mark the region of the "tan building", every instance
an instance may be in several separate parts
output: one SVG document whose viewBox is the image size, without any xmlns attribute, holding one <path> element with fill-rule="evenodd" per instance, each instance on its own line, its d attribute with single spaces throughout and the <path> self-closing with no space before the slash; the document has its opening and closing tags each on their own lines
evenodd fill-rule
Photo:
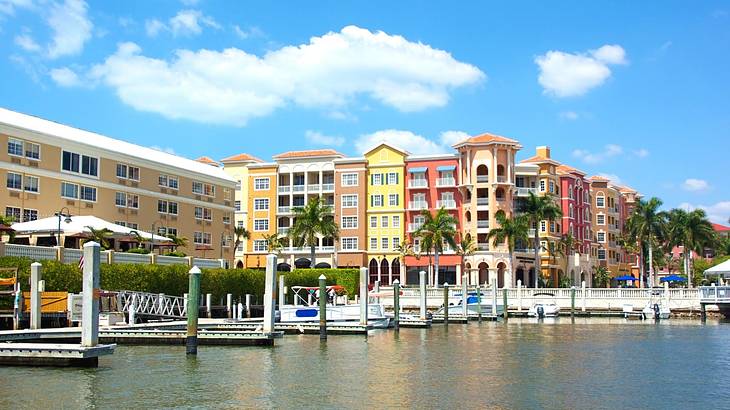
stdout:
<svg viewBox="0 0 730 410">
<path fill-rule="evenodd" d="M 594 241 L 596 245 L 594 248 L 595 256 L 599 265 L 608 269 L 612 277 L 631 275 L 633 270 L 630 263 L 628 254 L 621 245 L 620 241 L 624 227 L 626 214 L 624 197 L 621 192 L 622 187 L 615 186 L 606 178 L 599 176 L 594 176 L 589 179 L 591 188 Z"/>
<path fill-rule="evenodd" d="M 0 108 L 0 145 L 5 148 L 0 151 L 0 172 L 5 181 L 5 188 L 0 193 L 0 201 L 6 215 L 14 217 L 18 221 L 28 221 L 62 214 L 91 215 L 132 228 L 164 235 L 171 234 L 189 239 L 188 246 L 178 249 L 191 256 L 233 260 L 230 246 L 235 182 L 220 168 L 39 118 Z M 26 239 L 32 245 L 55 246 L 55 235 L 48 236 L 32 236 Z M 78 238 L 62 238 L 62 244 L 71 247 L 78 246 Z M 128 243 L 112 243 L 117 250 L 132 246 Z"/>
<path fill-rule="evenodd" d="M 244 266 L 248 268 L 266 268 L 266 256 L 271 250 L 267 239 L 277 236 L 276 217 L 277 183 L 277 163 L 256 163 L 248 165 L 248 188 L 247 207 L 249 211 L 246 218 L 246 228 L 250 233 L 252 239 L 248 241 L 244 258 Z"/>
<path fill-rule="evenodd" d="M 367 265 L 367 222 L 366 218 L 367 202 L 367 163 L 365 158 L 342 158 L 334 161 L 335 167 L 335 220 L 340 228 L 340 238 L 338 243 L 337 262 L 337 267 L 361 267 Z"/>
</svg>

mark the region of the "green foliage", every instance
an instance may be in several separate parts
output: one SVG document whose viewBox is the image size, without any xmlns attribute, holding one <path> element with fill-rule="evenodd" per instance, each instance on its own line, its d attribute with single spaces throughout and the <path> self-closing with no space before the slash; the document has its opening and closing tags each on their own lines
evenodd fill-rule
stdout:
<svg viewBox="0 0 730 410">
<path fill-rule="evenodd" d="M 172 251 L 174 252 L 169 252 L 164 254 L 163 256 L 184 257 L 188 256 L 183 252 L 181 251 Z"/>
<path fill-rule="evenodd" d="M 594 287 L 608 287 L 610 280 L 610 272 L 604 267 L 598 267 L 594 269 L 593 282 Z"/>
<path fill-rule="evenodd" d="M 709 284 L 709 283 L 713 282 L 717 283 L 717 280 L 713 278 L 704 278 L 704 272 L 708 269 L 722 263 L 730 259 L 730 255 L 725 255 L 727 256 L 717 257 L 712 260 L 708 260 L 701 258 L 695 259 L 693 262 L 693 283 L 697 285 Z"/>
<path fill-rule="evenodd" d="M 148 249 L 144 248 L 132 248 L 126 251 L 127 253 L 142 254 L 149 254 L 150 252 Z"/>
<path fill-rule="evenodd" d="M 106 290 L 130 290 L 181 296 L 187 292 L 189 278 L 188 265 L 101 264 L 101 287 Z M 259 301 L 263 297 L 265 274 L 264 270 L 244 269 L 219 269 L 202 269 L 201 290 L 202 294 L 211 293 L 214 300 L 218 300 L 228 293 L 239 296 L 252 293 Z M 286 276 L 286 286 L 318 286 L 318 275 L 325 274 L 328 285 L 342 285 L 352 297 L 358 293 L 359 273 L 358 269 L 304 269 L 280 273 Z M 67 291 L 73 293 L 80 293 L 82 286 L 82 274 L 76 264 L 63 264 L 56 261 L 42 261 L 43 268 L 42 273 L 48 291 Z M 31 259 L 15 257 L 0 257 L 0 267 L 18 267 L 21 286 L 27 290 L 29 281 Z"/>
</svg>

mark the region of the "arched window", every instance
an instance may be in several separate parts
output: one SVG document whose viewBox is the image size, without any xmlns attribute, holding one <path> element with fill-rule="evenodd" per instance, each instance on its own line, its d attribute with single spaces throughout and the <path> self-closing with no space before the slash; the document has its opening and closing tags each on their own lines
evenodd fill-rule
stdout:
<svg viewBox="0 0 730 410">
<path fill-rule="evenodd" d="M 380 267 L 380 280 L 381 285 L 386 286 L 390 285 L 389 277 L 390 271 L 388 260 L 384 258 L 384 259 L 381 260 Z"/>
<path fill-rule="evenodd" d="M 374 257 L 369 263 L 369 274 L 370 284 L 374 284 L 378 279 L 378 263 L 377 261 Z"/>
<path fill-rule="evenodd" d="M 391 265 L 392 274 L 392 278 L 394 282 L 397 278 L 401 284 L 402 285 L 403 283 L 401 279 L 400 268 L 400 263 L 399 259 L 394 259 Z"/>
</svg>

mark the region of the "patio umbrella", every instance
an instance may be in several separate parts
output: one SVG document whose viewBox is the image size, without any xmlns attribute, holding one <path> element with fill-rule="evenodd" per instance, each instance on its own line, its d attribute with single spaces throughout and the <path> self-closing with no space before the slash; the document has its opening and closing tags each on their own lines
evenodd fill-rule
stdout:
<svg viewBox="0 0 730 410">
<path fill-rule="evenodd" d="M 615 278 L 615 280 L 620 281 L 638 281 L 639 279 L 632 276 L 623 276 Z"/>
<path fill-rule="evenodd" d="M 686 278 L 678 275 L 670 275 L 668 276 L 660 278 L 660 282 L 686 282 L 687 280 Z"/>
</svg>

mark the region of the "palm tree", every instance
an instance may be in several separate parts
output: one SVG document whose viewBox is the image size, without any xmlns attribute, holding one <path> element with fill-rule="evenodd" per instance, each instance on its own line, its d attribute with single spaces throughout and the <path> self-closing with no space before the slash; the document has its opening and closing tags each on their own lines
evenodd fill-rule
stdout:
<svg viewBox="0 0 730 410">
<path fill-rule="evenodd" d="M 521 241 L 524 242 L 528 241 L 529 219 L 525 216 L 521 216 L 508 218 L 503 211 L 499 211 L 495 216 L 500 228 L 492 228 L 487 235 L 487 240 L 492 239 L 495 247 L 506 242 L 510 258 L 510 265 L 514 267 L 513 259 L 513 255 L 516 244 Z"/>
<path fill-rule="evenodd" d="M 244 227 L 240 226 L 235 228 L 234 231 L 235 242 L 234 243 L 234 252 L 239 247 L 243 240 L 247 240 L 251 238 L 250 232 Z"/>
<path fill-rule="evenodd" d="M 535 282 L 535 287 L 538 287 L 538 279 L 541 275 L 540 249 L 539 224 L 543 221 L 547 221 L 548 224 L 562 216 L 562 210 L 556 205 L 554 200 L 548 196 L 537 196 L 533 192 L 529 192 L 529 197 L 527 198 L 523 209 L 529 220 L 530 226 L 535 226 L 534 239 L 533 237 L 535 254 L 534 256 Z"/>
<path fill-rule="evenodd" d="M 270 253 L 280 254 L 283 246 L 282 239 L 277 233 L 269 234 L 263 234 L 262 237 L 263 240 L 266 241 L 267 247 L 267 252 Z"/>
<path fill-rule="evenodd" d="M 715 232 L 711 224 L 707 219 L 705 211 L 699 209 L 688 212 L 680 209 L 674 209 L 668 213 L 667 235 L 675 245 L 682 245 L 684 249 L 684 272 L 688 280 L 688 287 L 692 287 L 691 259 L 691 254 L 693 251 L 701 255 L 705 248 L 713 245 L 716 241 Z"/>
<path fill-rule="evenodd" d="M 85 226 L 89 231 L 87 238 L 84 242 L 92 241 L 99 243 L 101 247 L 105 250 L 109 249 L 110 245 L 109 240 L 114 232 L 106 228 L 96 229 L 91 226 Z"/>
<path fill-rule="evenodd" d="M 643 200 L 639 200 L 632 214 L 628 219 L 627 224 L 627 232 L 632 240 L 636 241 L 642 244 L 642 249 L 645 244 L 648 250 L 650 286 L 653 287 L 655 283 L 653 253 L 656 243 L 662 242 L 665 236 L 666 226 L 666 213 L 659 211 L 663 203 L 660 199 L 653 197 L 647 201 Z M 642 278 L 644 266 L 642 262 L 641 272 Z"/>
<path fill-rule="evenodd" d="M 475 254 L 477 250 L 477 247 L 472 237 L 468 234 L 461 239 L 456 250 L 457 255 L 462 256 L 462 273 L 465 269 L 465 262 L 466 258 Z M 467 272 L 465 273 L 469 274 L 472 272 Z"/>
<path fill-rule="evenodd" d="M 439 283 L 439 257 L 443 252 L 445 242 L 453 249 L 457 248 L 455 240 L 457 220 L 443 207 L 433 214 L 427 209 L 421 212 L 424 218 L 424 224 L 413 234 L 421 239 L 421 247 L 429 250 L 433 250 L 434 256 L 434 282 L 437 287 Z"/>
<path fill-rule="evenodd" d="M 568 271 L 570 266 L 570 256 L 572 256 L 576 248 L 577 243 L 574 237 L 569 233 L 561 236 L 561 237 L 557 244 L 557 252 L 562 255 L 565 260 L 565 266 L 564 275 L 568 275 Z M 574 285 L 574 278 L 571 276 L 570 281 Z"/>
<path fill-rule="evenodd" d="M 177 251 L 178 247 L 187 247 L 188 243 L 188 239 L 184 237 L 179 237 L 173 234 L 166 235 L 172 242 L 175 251 Z"/>
<path fill-rule="evenodd" d="M 289 231 L 288 235 L 295 247 L 309 246 L 311 259 L 310 268 L 315 268 L 315 252 L 319 236 L 326 237 L 330 237 L 336 240 L 339 238 L 339 228 L 332 215 L 332 208 L 324 203 L 322 199 L 318 197 L 314 197 L 308 202 L 306 206 L 294 208 L 294 222 Z"/>
<path fill-rule="evenodd" d="M 403 265 L 403 272 L 407 272 L 407 267 L 405 262 L 405 258 L 409 256 L 414 256 L 418 257 L 413 250 L 413 247 L 409 241 L 403 241 L 395 248 L 399 255 L 399 258 L 403 260 L 402 267 Z"/>
<path fill-rule="evenodd" d="M 639 265 L 641 266 L 642 262 L 641 248 L 636 240 L 631 238 L 631 237 L 627 232 L 623 232 L 617 239 L 617 244 L 629 254 L 637 255 Z M 640 275 L 640 287 L 643 287 L 643 275 Z"/>
</svg>

